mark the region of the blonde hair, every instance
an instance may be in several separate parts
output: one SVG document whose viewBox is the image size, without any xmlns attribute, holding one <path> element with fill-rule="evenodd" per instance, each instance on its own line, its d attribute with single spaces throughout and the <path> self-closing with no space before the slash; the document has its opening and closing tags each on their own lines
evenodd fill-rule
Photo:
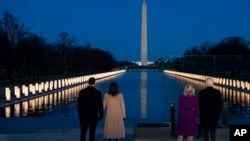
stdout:
<svg viewBox="0 0 250 141">
<path fill-rule="evenodd" d="M 185 89 L 184 87 L 184 92 L 183 92 L 185 96 L 190 96 L 190 97 L 195 95 L 195 89 L 193 85 L 191 84 L 186 84 Z"/>
</svg>

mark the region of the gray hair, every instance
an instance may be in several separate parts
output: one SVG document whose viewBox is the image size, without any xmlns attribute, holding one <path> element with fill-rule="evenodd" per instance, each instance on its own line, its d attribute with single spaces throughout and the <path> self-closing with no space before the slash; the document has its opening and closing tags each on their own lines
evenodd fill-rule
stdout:
<svg viewBox="0 0 250 141">
<path fill-rule="evenodd" d="M 209 77 L 210 78 L 206 78 L 205 82 L 207 86 L 213 86 L 214 81 L 213 80 L 213 79 Z"/>
</svg>

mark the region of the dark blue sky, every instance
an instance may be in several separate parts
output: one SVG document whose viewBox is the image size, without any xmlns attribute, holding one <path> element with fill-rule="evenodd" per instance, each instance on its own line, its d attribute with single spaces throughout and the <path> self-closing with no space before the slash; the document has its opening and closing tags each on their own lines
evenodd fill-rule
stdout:
<svg viewBox="0 0 250 141">
<path fill-rule="evenodd" d="M 141 12 L 142 0 L 0 0 L 0 12 L 7 10 L 12 14 L 18 18 L 19 22 L 24 22 L 26 26 L 32 26 L 32 32 L 44 36 L 48 42 L 55 42 L 57 35 L 61 32 L 66 32 L 75 37 L 78 44 L 85 44 L 89 41 L 94 48 L 99 48 L 111 52 L 117 60 L 123 60 L 136 61 L 140 60 Z M 206 42 L 217 43 L 222 39 L 231 36 L 240 36 L 250 41 L 250 0 L 147 0 L 148 26 L 148 60 L 154 61 L 160 57 L 182 55 L 187 48 L 200 45 Z"/>
</svg>

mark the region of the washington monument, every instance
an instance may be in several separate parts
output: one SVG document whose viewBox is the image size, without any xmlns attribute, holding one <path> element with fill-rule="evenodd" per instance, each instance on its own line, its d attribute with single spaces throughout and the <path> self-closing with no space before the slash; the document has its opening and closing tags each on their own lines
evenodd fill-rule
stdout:
<svg viewBox="0 0 250 141">
<path fill-rule="evenodd" d="M 146 0 L 143 0 L 142 7 L 142 18 L 141 33 L 141 66 L 147 66 L 147 9 Z"/>
</svg>

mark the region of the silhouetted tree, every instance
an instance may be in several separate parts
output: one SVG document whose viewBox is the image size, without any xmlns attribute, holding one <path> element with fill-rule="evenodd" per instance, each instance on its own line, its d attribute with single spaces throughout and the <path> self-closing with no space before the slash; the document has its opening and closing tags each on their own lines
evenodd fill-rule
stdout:
<svg viewBox="0 0 250 141">
<path fill-rule="evenodd" d="M 250 53 L 249 42 L 247 41 L 243 38 L 238 36 L 233 36 L 235 37 L 228 37 L 224 39 L 222 39 L 219 43 L 209 50 L 208 54 L 213 55 L 215 55 L 215 63 L 216 61 L 215 67 L 217 71 L 222 72 L 226 72 L 222 75 L 230 76 L 228 77 L 233 77 L 239 74 L 240 71 L 249 69 Z"/>
<path fill-rule="evenodd" d="M 223 39 L 217 44 L 213 47 L 209 49 L 208 54 L 213 55 L 250 55 L 249 44 L 244 38 L 236 36 L 232 37 L 228 37 L 224 39 Z"/>
<path fill-rule="evenodd" d="M 116 66 L 116 64 L 115 60 L 112 54 L 106 51 L 98 49 L 95 49 L 94 52 L 93 57 L 94 55 L 93 62 L 93 63 L 95 66 L 96 71 L 100 70 L 101 71 L 105 72 L 106 71 L 112 71 L 110 70 Z"/>
<path fill-rule="evenodd" d="M 223 75 L 232 74 L 236 75 L 243 71 L 249 71 L 250 66 L 249 65 L 250 54 L 249 41 L 247 41 L 243 38 L 241 37 L 235 36 L 233 37 L 228 37 L 224 39 L 223 39 L 218 43 L 217 44 L 205 43 L 200 46 L 195 46 L 190 49 L 187 49 L 184 53 L 184 55 L 182 59 L 177 58 L 179 59 L 175 61 L 173 62 L 175 63 L 179 62 L 178 63 L 178 69 L 181 71 L 196 73 L 211 75 Z M 232 77 L 232 75 L 229 76 Z M 174 65 L 177 66 L 176 64 Z"/>
<path fill-rule="evenodd" d="M 13 15 L 6 11 L 3 15 L 3 19 L 0 19 L 0 54 L 1 58 L 0 63 L 0 77 L 3 78 L 2 75 L 4 71 L 4 75 L 8 74 L 8 80 L 17 80 L 18 77 L 27 78 L 37 78 L 41 76 L 60 75 L 64 75 L 64 77 L 71 75 L 79 74 L 83 74 L 98 73 L 111 70 L 115 67 L 117 63 L 113 56 L 110 52 L 95 48 L 92 48 L 90 42 L 83 46 L 81 45 L 77 45 L 75 38 L 66 32 L 62 32 L 58 34 L 56 43 L 52 43 L 48 44 L 45 38 L 30 32 L 30 28 L 25 27 L 24 23 L 19 23 L 17 19 Z"/>
<path fill-rule="evenodd" d="M 205 43 L 199 46 L 194 46 L 189 49 L 186 50 L 183 55 L 185 56 L 190 55 L 194 55 L 192 56 L 197 55 L 208 55 L 209 50 L 214 46 L 212 43 L 206 42 Z"/>
<path fill-rule="evenodd" d="M 1 58 L 3 59 L 2 64 L 3 62 L 2 67 L 4 67 L 7 73 L 8 73 L 11 80 L 16 80 L 18 76 L 22 71 L 24 68 L 25 64 L 25 60 L 20 60 L 20 56 L 22 56 L 23 51 L 21 46 L 19 46 L 19 42 L 26 38 L 31 28 L 29 28 L 25 27 L 24 23 L 19 23 L 16 17 L 11 14 L 7 11 L 5 11 L 3 15 L 3 19 L 0 22 L 0 26 L 1 40 L 3 41 L 3 45 L 1 42 L 1 50 L 2 54 L 6 54 Z"/>
<path fill-rule="evenodd" d="M 37 35 L 35 34 L 29 34 L 27 38 L 23 39 L 19 44 L 21 50 L 22 48 L 22 56 L 19 57 L 19 60 L 23 60 L 24 70 L 25 68 L 25 74 L 31 77 L 33 76 L 31 75 L 40 75 L 44 74 L 50 69 L 48 66 L 48 65 L 50 61 L 47 55 L 48 54 L 48 50 L 46 48 L 47 44 L 45 38 Z"/>
<path fill-rule="evenodd" d="M 64 76 L 65 75 L 67 75 L 70 67 L 73 60 L 74 53 L 73 55 L 73 53 L 74 47 L 76 43 L 75 39 L 74 37 L 69 35 L 69 33 L 65 32 L 61 32 L 58 36 L 58 40 L 57 47 L 58 51 L 61 56 L 62 68 Z"/>
</svg>

